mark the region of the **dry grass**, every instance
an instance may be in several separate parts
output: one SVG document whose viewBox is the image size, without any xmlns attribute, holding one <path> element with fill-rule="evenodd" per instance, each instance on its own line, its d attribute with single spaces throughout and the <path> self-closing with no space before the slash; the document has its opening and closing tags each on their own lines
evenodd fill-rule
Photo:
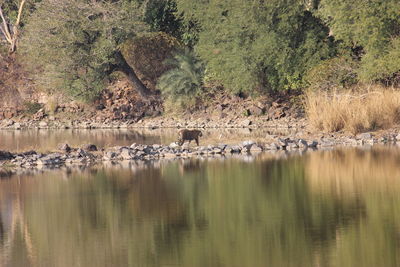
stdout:
<svg viewBox="0 0 400 267">
<path fill-rule="evenodd" d="M 376 86 L 366 88 L 348 91 L 335 91 L 331 92 L 315 91 L 310 91 L 306 92 L 305 101 L 305 107 L 306 113 L 311 125 L 314 129 L 329 132 L 333 132 L 343 130 L 356 134 L 362 132 L 381 129 L 386 129 L 400 123 L 400 91 L 393 88 L 388 88 Z"/>
</svg>

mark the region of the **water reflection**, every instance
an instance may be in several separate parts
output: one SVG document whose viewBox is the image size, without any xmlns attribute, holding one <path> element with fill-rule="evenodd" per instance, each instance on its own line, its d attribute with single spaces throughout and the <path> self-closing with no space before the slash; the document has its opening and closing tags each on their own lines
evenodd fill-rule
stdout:
<svg viewBox="0 0 400 267">
<path fill-rule="evenodd" d="M 0 130 L 0 150 L 17 151 L 38 150 L 42 151 L 55 150 L 60 143 L 67 143 L 73 146 L 79 146 L 85 144 L 91 143 L 101 147 L 123 145 L 131 145 L 132 143 L 151 144 L 169 144 L 177 139 L 177 129 L 162 129 L 100 129 L 84 130 L 80 129 L 58 130 L 35 129 L 23 130 Z M 277 129 L 255 129 L 253 130 L 244 128 L 242 129 L 211 129 L 205 130 L 200 144 L 235 143 L 240 142 L 249 138 L 256 140 L 260 139 L 272 134 L 286 134 L 289 132 Z"/>
<path fill-rule="evenodd" d="M 197 159 L 150 163 L 128 163 L 105 167 L 101 166 L 91 169 L 45 172 L 39 176 L 18 176 L 0 180 L 0 266 L 239 266 L 398 266 L 400 218 L 399 150 L 394 148 L 375 148 L 371 150 L 350 149 L 307 153 L 303 156 L 289 156 L 285 160 L 269 154 L 260 154 L 250 162 L 242 158 L 220 159 Z"/>
</svg>

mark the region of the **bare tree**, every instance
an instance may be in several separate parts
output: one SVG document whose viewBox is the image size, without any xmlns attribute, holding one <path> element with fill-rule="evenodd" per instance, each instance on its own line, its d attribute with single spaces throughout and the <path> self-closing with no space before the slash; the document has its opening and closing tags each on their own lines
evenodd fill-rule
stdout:
<svg viewBox="0 0 400 267">
<path fill-rule="evenodd" d="M 18 11 L 17 18 L 14 24 L 11 23 L 10 19 L 5 17 L 4 15 L 3 8 L 3 3 L 5 2 L 0 2 L 0 15 L 2 22 L 0 25 L 0 29 L 6 40 L 9 45 L 9 50 L 10 54 L 14 53 L 16 51 L 17 47 L 17 43 L 19 35 L 20 26 L 22 13 L 26 2 L 26 0 L 21 0 L 18 5 Z"/>
</svg>

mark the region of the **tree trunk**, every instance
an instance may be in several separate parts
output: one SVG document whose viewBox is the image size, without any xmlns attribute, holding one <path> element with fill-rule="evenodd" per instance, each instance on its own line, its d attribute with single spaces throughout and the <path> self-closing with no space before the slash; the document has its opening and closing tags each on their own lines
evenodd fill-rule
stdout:
<svg viewBox="0 0 400 267">
<path fill-rule="evenodd" d="M 148 97 L 151 93 L 151 92 L 140 80 L 137 76 L 133 69 L 128 64 L 123 56 L 119 51 L 117 55 L 120 64 L 116 67 L 116 70 L 118 70 L 124 73 L 132 83 L 134 86 L 138 91 L 142 97 Z"/>
<path fill-rule="evenodd" d="M 17 44 L 19 36 L 19 31 L 24 4 L 26 3 L 26 0 L 22 0 L 19 6 L 17 18 L 11 32 L 11 27 L 10 22 L 6 20 L 5 16 L 4 16 L 2 7 L 0 4 L 0 17 L 2 21 L 2 25 L 0 25 L 0 30 L 9 44 L 9 54 L 13 54 L 16 50 L 17 48 Z"/>
</svg>

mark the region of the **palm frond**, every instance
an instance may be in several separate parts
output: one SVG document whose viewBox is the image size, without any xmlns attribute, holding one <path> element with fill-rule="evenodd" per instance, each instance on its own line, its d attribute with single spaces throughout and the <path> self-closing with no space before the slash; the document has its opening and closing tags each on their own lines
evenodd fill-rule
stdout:
<svg viewBox="0 0 400 267">
<path fill-rule="evenodd" d="M 204 73 L 203 65 L 196 57 L 193 53 L 188 50 L 177 53 L 173 58 L 167 59 L 164 63 L 171 66 L 173 68 L 161 76 L 157 85 L 158 89 L 167 97 L 173 96 L 174 98 L 185 97 L 191 95 L 197 95 L 201 91 Z"/>
</svg>

